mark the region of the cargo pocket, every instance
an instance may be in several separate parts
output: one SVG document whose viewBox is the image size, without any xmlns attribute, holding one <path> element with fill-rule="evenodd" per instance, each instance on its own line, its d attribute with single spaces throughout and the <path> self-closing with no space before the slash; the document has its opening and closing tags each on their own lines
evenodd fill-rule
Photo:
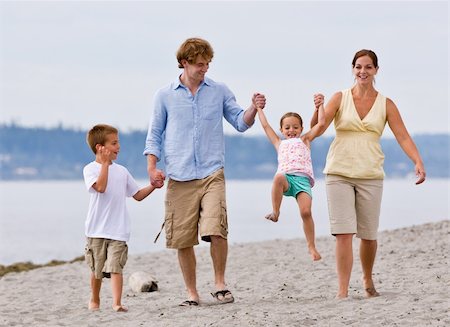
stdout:
<svg viewBox="0 0 450 327">
<path fill-rule="evenodd" d="M 220 213 L 220 222 L 221 226 L 225 233 L 226 234 L 228 233 L 228 229 L 227 214 L 226 203 L 225 201 L 221 201 L 220 206 L 221 204 Z"/>
<path fill-rule="evenodd" d="M 119 260 L 119 264 L 123 270 L 128 258 L 128 248 L 127 244 L 125 244 L 124 249 L 121 255 Z"/>
<path fill-rule="evenodd" d="M 86 245 L 85 250 L 85 260 L 87 264 L 91 269 L 93 271 L 95 270 L 94 265 L 94 259 L 92 250 Z"/>
<path fill-rule="evenodd" d="M 165 216 L 165 221 L 164 223 L 165 227 L 166 239 L 168 240 L 172 239 L 173 233 L 173 214 L 172 212 L 168 212 Z"/>
</svg>

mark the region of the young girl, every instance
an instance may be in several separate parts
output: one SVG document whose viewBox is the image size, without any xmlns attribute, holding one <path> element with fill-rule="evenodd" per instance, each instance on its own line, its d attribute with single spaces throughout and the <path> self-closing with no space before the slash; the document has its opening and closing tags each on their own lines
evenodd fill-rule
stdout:
<svg viewBox="0 0 450 327">
<path fill-rule="evenodd" d="M 280 208 L 283 195 L 296 198 L 300 211 L 303 222 L 303 226 L 309 252 L 313 260 L 320 260 L 321 257 L 315 246 L 315 240 L 314 223 L 311 212 L 312 199 L 311 188 L 314 184 L 314 179 L 310 151 L 310 143 L 318 135 L 318 131 L 324 126 L 324 113 L 323 104 L 315 108 L 318 112 L 318 123 L 314 126 L 306 133 L 302 135 L 303 127 L 302 118 L 297 113 L 289 112 L 283 115 L 280 121 L 280 130 L 285 139 L 282 139 L 278 136 L 269 124 L 262 109 L 257 107 L 259 120 L 268 138 L 274 146 L 278 154 L 278 169 L 274 178 L 272 189 L 272 201 L 273 211 L 265 217 L 277 223 L 280 213 Z"/>
</svg>

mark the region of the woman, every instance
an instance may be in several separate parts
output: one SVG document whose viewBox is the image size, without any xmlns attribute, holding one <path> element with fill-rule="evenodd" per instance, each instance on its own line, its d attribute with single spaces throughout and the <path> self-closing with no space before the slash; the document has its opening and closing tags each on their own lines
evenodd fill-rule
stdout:
<svg viewBox="0 0 450 327">
<path fill-rule="evenodd" d="M 425 169 L 420 155 L 402 120 L 400 113 L 392 100 L 383 96 L 374 88 L 375 76 L 378 71 L 378 58 L 372 50 L 360 50 L 355 54 L 352 64 L 355 83 L 351 88 L 334 94 L 325 108 L 325 124 L 321 131 L 321 135 L 334 119 L 336 134 L 329 150 L 324 171 L 326 175 L 326 185 L 331 232 L 336 238 L 336 262 L 339 288 L 336 298 L 346 298 L 353 264 L 352 240 L 355 234 L 360 240 L 360 257 L 363 275 L 363 286 L 367 297 L 378 296 L 372 277 L 372 273 L 377 249 L 377 236 L 384 175 L 383 166 L 384 156 L 380 144 L 380 137 L 387 122 L 401 148 L 415 164 L 415 172 L 418 178 L 416 184 L 422 183 L 425 179 Z M 316 95 L 315 100 L 316 108 L 324 102 L 323 95 Z M 317 114 L 313 115 L 311 126 L 317 122 Z"/>
</svg>

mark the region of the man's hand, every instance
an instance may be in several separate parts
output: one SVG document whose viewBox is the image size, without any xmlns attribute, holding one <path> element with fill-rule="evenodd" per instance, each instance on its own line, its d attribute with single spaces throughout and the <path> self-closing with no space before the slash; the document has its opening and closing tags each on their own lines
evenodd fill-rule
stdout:
<svg viewBox="0 0 450 327">
<path fill-rule="evenodd" d="M 165 178 L 165 175 L 163 171 L 158 169 L 152 169 L 154 170 L 149 170 L 149 173 L 151 185 L 157 188 L 159 188 L 163 187 Z"/>
<path fill-rule="evenodd" d="M 264 108 L 266 103 L 266 99 L 264 95 L 259 93 L 254 93 L 252 99 L 252 103 L 255 108 L 259 108 L 263 109 Z"/>
</svg>

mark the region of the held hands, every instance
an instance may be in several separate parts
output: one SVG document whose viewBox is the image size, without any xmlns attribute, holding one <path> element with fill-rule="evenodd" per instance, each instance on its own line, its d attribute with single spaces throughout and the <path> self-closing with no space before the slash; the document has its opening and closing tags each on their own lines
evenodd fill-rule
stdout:
<svg viewBox="0 0 450 327">
<path fill-rule="evenodd" d="M 155 170 L 150 171 L 150 179 L 151 185 L 155 187 L 155 188 L 159 188 L 163 187 L 165 178 L 165 175 L 163 171 L 158 169 L 153 169 Z"/>
<path fill-rule="evenodd" d="M 252 97 L 252 105 L 257 109 L 262 109 L 264 108 L 266 103 L 266 99 L 264 95 L 259 93 L 254 93 Z"/>
<path fill-rule="evenodd" d="M 319 107 L 324 105 L 324 95 L 319 93 L 318 94 L 314 94 L 314 99 L 315 109 L 316 111 L 320 108 Z"/>
</svg>

